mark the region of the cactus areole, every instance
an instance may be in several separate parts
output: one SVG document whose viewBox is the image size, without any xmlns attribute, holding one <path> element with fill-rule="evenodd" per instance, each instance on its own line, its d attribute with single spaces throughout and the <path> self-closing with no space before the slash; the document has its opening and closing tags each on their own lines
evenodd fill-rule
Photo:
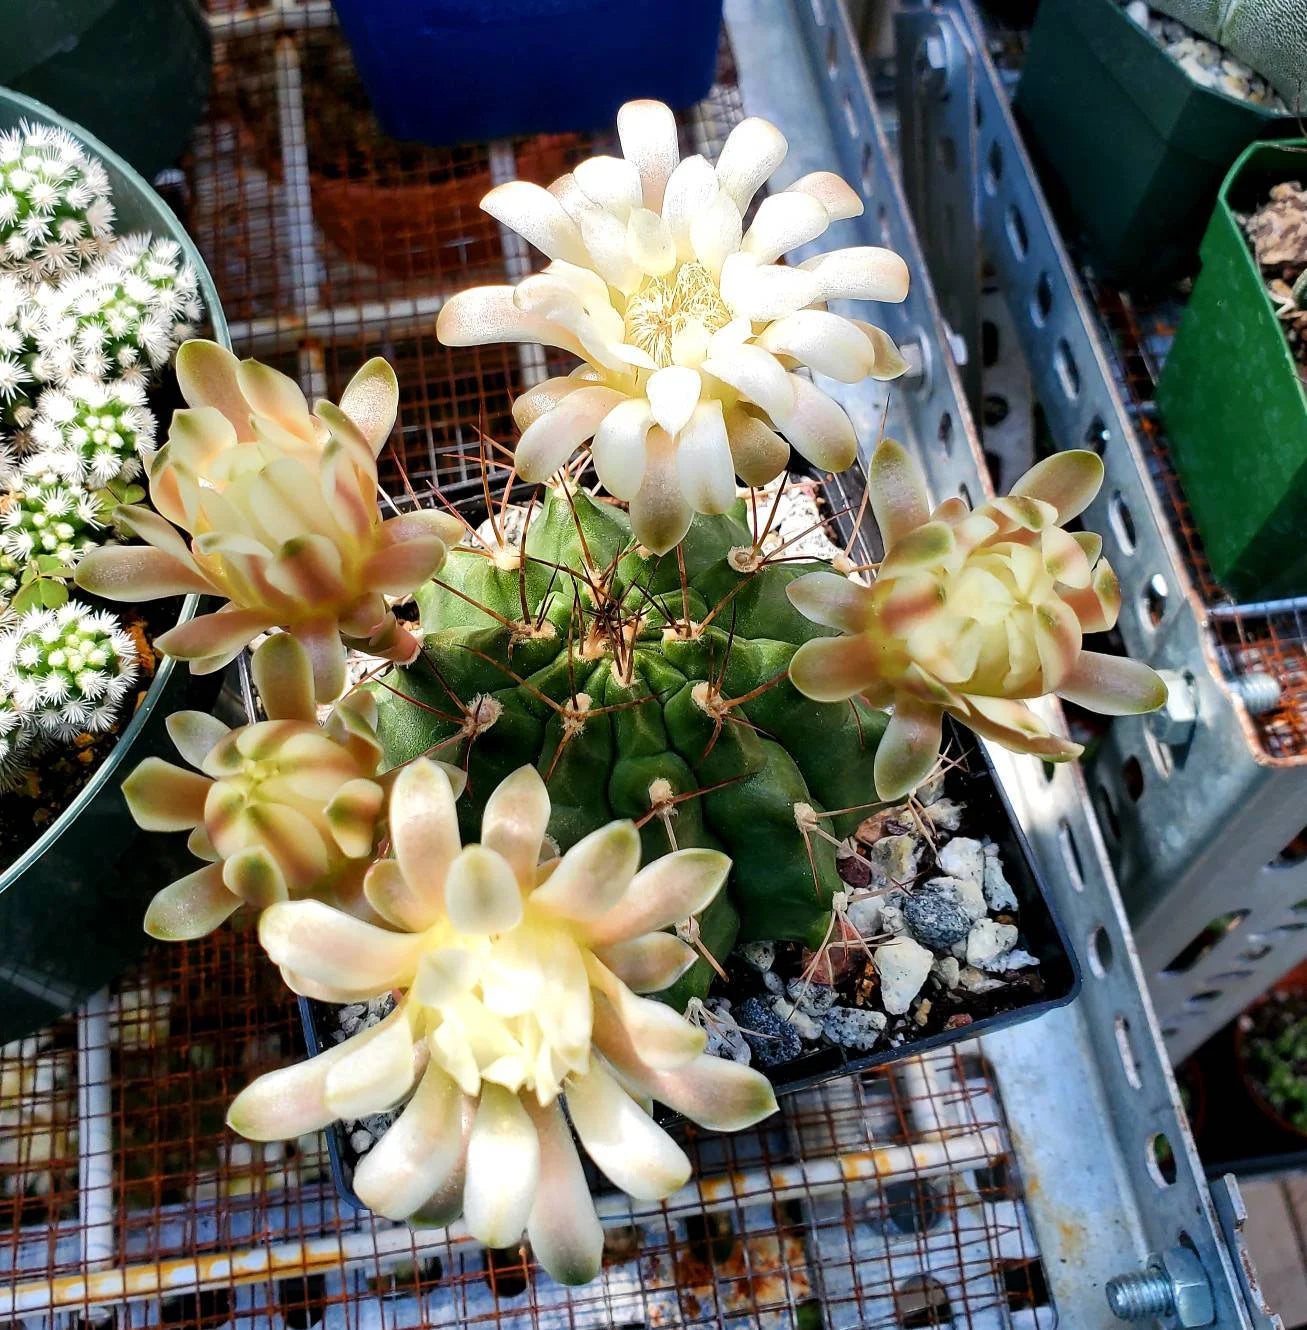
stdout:
<svg viewBox="0 0 1307 1330">
<path fill-rule="evenodd" d="M 841 889 L 831 841 L 810 831 L 818 814 L 848 808 L 822 823 L 836 838 L 850 833 L 875 795 L 871 769 L 886 716 L 862 702 L 815 703 L 796 692 L 786 671 L 800 643 L 832 632 L 803 618 L 785 596 L 788 583 L 823 564 L 769 559 L 756 546 L 742 502 L 729 514 L 697 520 L 680 552 L 656 557 L 633 540 L 625 513 L 571 486 L 551 488 L 526 514 L 525 540 L 459 545 L 442 570 L 417 596 L 424 624 L 421 656 L 375 683 L 379 732 L 388 762 L 401 764 L 423 753 L 468 769 L 468 793 L 458 803 L 465 834 L 474 834 L 487 793 L 518 766 L 533 764 L 546 780 L 552 804 L 548 833 L 563 849 L 615 818 L 632 818 L 640 827 L 646 860 L 682 847 L 722 848 L 733 862 L 728 888 L 700 922 L 702 943 L 720 958 L 740 939 L 795 939 L 818 945 L 827 929 L 832 894 Z M 676 1001 L 706 991 L 713 970 L 702 960 L 677 986 Z"/>
</svg>

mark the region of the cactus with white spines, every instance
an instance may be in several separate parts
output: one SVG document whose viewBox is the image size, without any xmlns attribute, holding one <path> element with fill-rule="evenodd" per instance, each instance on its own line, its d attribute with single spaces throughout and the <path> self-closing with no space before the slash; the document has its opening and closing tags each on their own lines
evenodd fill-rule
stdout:
<svg viewBox="0 0 1307 1330">
<path fill-rule="evenodd" d="M 27 464 L 29 468 L 46 467 L 88 488 L 95 489 L 119 481 L 130 481 L 141 475 L 143 462 L 152 456 L 155 433 L 155 419 L 146 406 L 144 390 L 139 384 L 76 378 L 62 388 L 51 388 L 42 393 L 29 432 L 32 455 Z"/>
<path fill-rule="evenodd" d="M 41 555 L 55 557 L 71 571 L 87 552 L 105 540 L 104 511 L 100 500 L 90 491 L 50 469 L 24 473 L 20 481 L 21 487 L 0 500 L 0 552 L 21 564 L 26 564 Z"/>
</svg>

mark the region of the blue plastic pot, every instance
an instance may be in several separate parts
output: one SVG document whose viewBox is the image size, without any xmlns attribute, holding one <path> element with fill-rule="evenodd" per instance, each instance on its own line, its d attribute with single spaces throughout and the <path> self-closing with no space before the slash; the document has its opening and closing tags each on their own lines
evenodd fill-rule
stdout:
<svg viewBox="0 0 1307 1330">
<path fill-rule="evenodd" d="M 595 129 L 610 124 L 620 104 L 632 98 L 656 98 L 678 108 L 704 98 L 713 82 L 723 0 L 335 0 L 336 12 L 379 120 L 393 137 L 440 145 L 534 133 Z"/>
</svg>

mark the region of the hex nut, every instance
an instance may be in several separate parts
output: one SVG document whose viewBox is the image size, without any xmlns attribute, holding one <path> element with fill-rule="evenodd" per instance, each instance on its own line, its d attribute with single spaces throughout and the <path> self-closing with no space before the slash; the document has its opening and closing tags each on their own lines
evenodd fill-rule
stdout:
<svg viewBox="0 0 1307 1330">
<path fill-rule="evenodd" d="M 1199 713 L 1197 689 L 1190 676 L 1175 670 L 1164 670 L 1159 672 L 1167 688 L 1167 699 L 1161 708 L 1148 716 L 1148 724 L 1157 738 L 1170 746 L 1181 746 L 1189 742 L 1198 723 Z"/>
<path fill-rule="evenodd" d="M 1154 1255 L 1150 1260 L 1150 1266 L 1156 1269 L 1170 1281 L 1173 1289 L 1174 1311 L 1166 1323 L 1187 1329 L 1211 1325 L 1215 1317 L 1214 1303 L 1210 1283 L 1196 1254 L 1186 1247 L 1176 1246 Z"/>
</svg>

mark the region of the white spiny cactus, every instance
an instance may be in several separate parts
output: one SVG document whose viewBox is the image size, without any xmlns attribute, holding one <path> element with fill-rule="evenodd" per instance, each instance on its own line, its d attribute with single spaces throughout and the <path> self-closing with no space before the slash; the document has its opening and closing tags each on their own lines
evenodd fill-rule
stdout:
<svg viewBox="0 0 1307 1330">
<path fill-rule="evenodd" d="M 34 280 L 70 272 L 103 254 L 109 245 L 113 215 L 108 177 L 101 163 L 87 156 L 72 135 L 52 126 L 21 121 L 19 128 L 0 134 L 0 266 Z"/>
<path fill-rule="evenodd" d="M 0 272 L 0 422 L 15 438 L 16 451 L 20 451 L 25 444 L 24 432 L 30 423 L 35 410 L 34 400 L 40 388 L 44 367 L 40 354 L 38 334 L 43 318 L 42 293 L 50 288 L 30 285 L 11 273 Z"/>
<path fill-rule="evenodd" d="M 8 791 L 22 782 L 30 768 L 29 759 L 33 743 L 33 730 L 5 685 L 0 680 L 0 792 Z"/>
<path fill-rule="evenodd" d="M 81 485 L 67 480 L 54 470 L 26 471 L 20 481 L 21 487 L 0 498 L 0 552 L 23 565 L 41 554 L 56 557 L 70 569 L 89 551 L 106 539 L 100 501 Z"/>
<path fill-rule="evenodd" d="M 47 469 L 89 488 L 98 488 L 119 480 L 132 480 L 141 474 L 142 462 L 152 455 L 156 422 L 145 404 L 145 391 L 139 384 L 122 381 L 105 383 L 82 377 L 70 381 L 64 388 L 47 389 L 38 399 L 38 410 L 30 425 L 30 446 L 34 450 L 24 466 L 27 471 Z"/>
<path fill-rule="evenodd" d="M 128 692 L 137 674 L 137 652 L 133 641 L 110 611 L 96 611 L 74 600 L 56 610 L 32 610 L 18 616 L 0 640 L 0 692 L 9 695 L 23 722 L 33 727 L 36 738 L 69 739 L 82 732 L 99 733 L 113 725 L 118 705 Z"/>
</svg>

